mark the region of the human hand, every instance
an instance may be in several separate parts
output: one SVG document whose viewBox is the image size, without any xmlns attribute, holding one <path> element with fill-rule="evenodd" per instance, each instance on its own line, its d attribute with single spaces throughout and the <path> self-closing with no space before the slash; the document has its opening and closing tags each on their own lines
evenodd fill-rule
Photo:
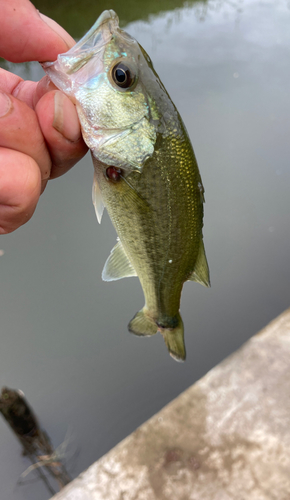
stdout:
<svg viewBox="0 0 290 500">
<path fill-rule="evenodd" d="M 28 221 L 34 212 L 40 195 L 44 190 L 48 180 L 59 176 L 66 172 L 83 157 L 87 150 L 81 136 L 80 126 L 75 107 L 72 102 L 45 77 L 39 82 L 24 81 L 19 77 L 0 68 L 0 234 L 10 233 Z M 12 62 L 39 61 L 54 61 L 59 53 L 65 52 L 76 43 L 65 30 L 52 20 L 40 14 L 28 0 L 0 0 L 0 17 L 1 21 L 0 42 L 0 56 Z"/>
</svg>

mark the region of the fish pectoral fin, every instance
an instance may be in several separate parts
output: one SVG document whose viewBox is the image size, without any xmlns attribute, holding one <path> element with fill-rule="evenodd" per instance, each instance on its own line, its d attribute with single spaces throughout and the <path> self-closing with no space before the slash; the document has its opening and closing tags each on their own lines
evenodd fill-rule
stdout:
<svg viewBox="0 0 290 500">
<path fill-rule="evenodd" d="M 125 198 L 126 200 L 130 201 L 131 204 L 135 204 L 143 213 L 145 212 L 150 213 L 148 212 L 152 209 L 151 208 L 149 204 L 136 190 L 126 178 L 122 176 L 123 181 L 126 183 L 129 188 L 130 189 L 126 191 Z"/>
<path fill-rule="evenodd" d="M 137 276 L 136 272 L 129 260 L 126 254 L 121 242 L 119 240 L 113 248 L 104 266 L 102 274 L 102 279 L 105 281 L 112 281 L 124 278 L 125 277 Z"/>
<path fill-rule="evenodd" d="M 205 253 L 204 244 L 202 238 L 201 239 L 199 248 L 199 252 L 196 261 L 194 269 L 191 275 L 188 279 L 190 281 L 195 281 L 207 287 L 210 287 L 210 283 L 209 270 L 207 260 Z"/>
<path fill-rule="evenodd" d="M 156 334 L 158 330 L 158 327 L 154 320 L 148 316 L 144 310 L 144 307 L 142 310 L 137 313 L 131 321 L 128 326 L 129 331 L 134 334 L 140 336 L 150 336 Z"/>
<path fill-rule="evenodd" d="M 94 177 L 92 191 L 92 199 L 96 214 L 98 222 L 101 223 L 101 221 L 104 209 L 104 204 L 99 186 L 97 181 L 97 177 L 95 172 Z"/>
</svg>

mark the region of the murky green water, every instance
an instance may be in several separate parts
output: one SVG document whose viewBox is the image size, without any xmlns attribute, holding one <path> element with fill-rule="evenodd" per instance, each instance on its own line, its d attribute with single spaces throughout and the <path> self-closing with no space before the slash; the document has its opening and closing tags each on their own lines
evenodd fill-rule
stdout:
<svg viewBox="0 0 290 500">
<path fill-rule="evenodd" d="M 115 8 L 129 33 L 137 38 L 153 59 L 156 69 L 183 117 L 193 143 L 206 191 L 204 238 L 211 272 L 212 289 L 208 290 L 197 284 L 185 284 L 181 306 L 185 327 L 188 358 L 185 364 L 178 364 L 169 357 L 160 335 L 150 339 L 138 339 L 127 332 L 127 323 L 144 302 L 137 278 L 108 284 L 101 281 L 102 267 L 117 237 L 106 214 L 101 226 L 97 224 L 91 199 L 93 170 L 89 155 L 65 176 L 50 183 L 31 221 L 16 232 L 0 238 L 0 329 L 1 333 L 0 382 L 24 391 L 56 446 L 63 440 L 69 427 L 73 430 L 72 448 L 80 452 L 69 463 L 71 472 L 76 475 L 107 451 L 241 344 L 289 305 L 290 277 L 289 261 L 290 239 L 289 233 L 290 151 L 289 133 L 290 119 L 289 81 L 290 77 L 290 12 L 287 0 L 268 1 L 248 0 L 234 2 L 220 0 L 182 5 L 182 1 L 138 2 L 83 2 L 36 2 L 39 9 L 58 20 L 78 38 L 92 25 L 103 8 Z M 16 486 L 16 480 L 28 464 L 19 455 L 19 446 L 4 422 L 0 419 L 1 498 L 13 500 L 49 498 L 43 485 L 38 483 Z M 37 79 L 42 75 L 36 63 L 16 69 L 24 78 Z"/>
</svg>

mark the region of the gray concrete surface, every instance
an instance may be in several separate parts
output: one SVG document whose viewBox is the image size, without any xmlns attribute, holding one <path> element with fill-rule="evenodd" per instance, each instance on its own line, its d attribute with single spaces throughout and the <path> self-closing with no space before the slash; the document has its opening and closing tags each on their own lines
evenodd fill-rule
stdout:
<svg viewBox="0 0 290 500">
<path fill-rule="evenodd" d="M 233 354 L 140 427 L 55 496 L 54 500 L 290 500 L 290 308 Z"/>
</svg>

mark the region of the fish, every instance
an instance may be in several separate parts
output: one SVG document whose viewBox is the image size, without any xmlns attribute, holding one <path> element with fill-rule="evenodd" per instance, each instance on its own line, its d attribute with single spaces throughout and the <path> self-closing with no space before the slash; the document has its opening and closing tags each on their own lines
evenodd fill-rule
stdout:
<svg viewBox="0 0 290 500">
<path fill-rule="evenodd" d="M 183 121 L 154 68 L 151 60 L 144 48 L 124 30 L 120 29 L 118 15 L 112 10 L 107 10 L 102 13 L 88 33 L 67 52 L 59 55 L 56 61 L 43 63 L 43 68 L 53 83 L 75 103 L 81 125 L 83 138 L 91 151 L 94 167 L 93 200 L 99 224 L 105 207 L 117 232 L 117 242 L 106 261 L 102 274 L 103 281 L 114 281 L 125 277 L 138 276 L 145 298 L 145 306 L 133 317 L 128 326 L 129 331 L 138 336 L 151 336 L 161 332 L 170 355 L 177 361 L 185 361 L 184 326 L 179 310 L 183 284 L 187 281 L 194 281 L 210 287 L 209 270 L 203 242 L 203 217 L 204 189 L 193 149 Z"/>
</svg>

